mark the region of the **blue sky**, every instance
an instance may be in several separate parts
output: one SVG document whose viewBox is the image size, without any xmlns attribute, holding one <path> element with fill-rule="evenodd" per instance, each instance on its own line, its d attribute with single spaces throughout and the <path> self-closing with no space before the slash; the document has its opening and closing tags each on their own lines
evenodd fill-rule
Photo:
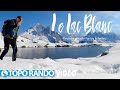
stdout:
<svg viewBox="0 0 120 90">
<path fill-rule="evenodd" d="M 20 27 L 19 31 L 22 32 L 26 31 L 29 28 L 36 24 L 36 23 L 40 23 L 44 25 L 45 26 L 50 26 L 51 28 L 53 19 L 53 13 L 57 14 L 56 15 L 56 22 L 55 31 L 58 32 L 58 27 L 61 22 L 65 23 L 64 24 L 64 28 L 62 33 L 67 33 L 66 28 L 68 17 L 68 13 L 72 14 L 71 15 L 71 22 L 76 21 L 76 22 L 80 21 L 81 22 L 80 27 L 81 25 L 81 29 L 80 33 L 74 33 L 77 35 L 84 35 L 84 33 L 85 33 L 83 29 L 84 23 L 84 19 L 85 15 L 93 14 L 92 15 L 92 16 L 96 16 L 95 23 L 95 24 L 99 21 L 103 21 L 107 23 L 107 22 L 112 21 L 112 25 L 111 23 L 112 28 L 112 32 L 119 34 L 120 34 L 120 12 L 118 11 L 0 11 L 0 28 L 2 27 L 4 20 L 8 19 L 12 19 L 17 17 L 19 15 L 23 16 L 24 19 L 22 25 Z"/>
</svg>

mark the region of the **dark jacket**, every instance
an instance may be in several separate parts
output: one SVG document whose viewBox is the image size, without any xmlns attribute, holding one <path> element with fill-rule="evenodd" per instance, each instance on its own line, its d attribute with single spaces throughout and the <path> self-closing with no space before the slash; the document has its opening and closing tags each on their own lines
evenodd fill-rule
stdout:
<svg viewBox="0 0 120 90">
<path fill-rule="evenodd" d="M 9 23 L 6 27 L 5 25 L 7 24 L 4 24 L 3 28 L 2 29 L 2 33 L 4 37 L 12 39 L 15 38 L 17 38 L 17 34 L 19 27 L 17 27 L 16 22 L 16 20 L 14 19 L 10 20 L 9 19 Z M 8 21 L 3 22 L 6 23 Z"/>
</svg>

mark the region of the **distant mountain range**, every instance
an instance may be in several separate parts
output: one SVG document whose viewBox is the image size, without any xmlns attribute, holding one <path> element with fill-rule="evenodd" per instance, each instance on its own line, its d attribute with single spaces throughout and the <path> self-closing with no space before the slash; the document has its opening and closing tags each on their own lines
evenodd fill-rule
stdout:
<svg viewBox="0 0 120 90">
<path fill-rule="evenodd" d="M 94 33 L 90 33 L 83 38 L 93 38 L 93 39 L 98 41 L 99 42 L 115 42 L 113 43 L 120 41 L 120 36 L 116 35 L 117 34 L 110 32 L 111 33 L 106 33 L 96 32 Z"/>
<path fill-rule="evenodd" d="M 79 37 L 81 36 L 77 37 L 73 35 L 73 38 L 72 36 L 66 37 L 68 38 L 63 40 L 70 43 L 74 41 L 72 40 L 76 40 L 78 42 L 79 40 L 79 43 L 94 43 L 92 42 L 97 41 L 99 43 L 103 43 L 114 42 L 115 43 L 120 41 L 120 36 L 115 34 L 115 33 L 110 32 L 112 33 L 110 33 L 105 33 L 97 32 L 93 33 L 90 33 L 85 36 Z"/>
</svg>

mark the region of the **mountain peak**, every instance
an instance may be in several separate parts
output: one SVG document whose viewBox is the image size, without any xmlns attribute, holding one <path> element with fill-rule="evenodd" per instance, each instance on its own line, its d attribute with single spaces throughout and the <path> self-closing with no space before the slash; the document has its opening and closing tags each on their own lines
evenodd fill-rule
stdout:
<svg viewBox="0 0 120 90">
<path fill-rule="evenodd" d="M 40 23 L 35 24 L 33 27 L 32 27 L 29 29 L 28 30 L 25 34 L 24 32 L 22 36 L 24 35 L 25 37 L 28 36 L 27 38 L 30 38 L 43 36 L 47 37 L 50 42 L 58 42 L 60 40 L 61 41 L 62 40 L 62 36 L 55 32 L 51 32 L 51 30 L 49 26 L 46 27 Z"/>
</svg>

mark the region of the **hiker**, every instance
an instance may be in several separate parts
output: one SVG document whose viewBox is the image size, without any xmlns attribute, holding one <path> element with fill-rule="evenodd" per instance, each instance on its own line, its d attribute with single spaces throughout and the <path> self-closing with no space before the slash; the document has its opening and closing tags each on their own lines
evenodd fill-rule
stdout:
<svg viewBox="0 0 120 90">
<path fill-rule="evenodd" d="M 1 54 L 0 59 L 3 60 L 3 58 L 7 53 L 9 49 L 9 45 L 11 45 L 13 50 L 12 61 L 16 61 L 17 47 L 16 40 L 17 42 L 17 34 L 19 27 L 21 24 L 23 20 L 22 16 L 17 16 L 17 18 L 15 19 L 8 20 L 4 21 L 4 24 L 2 28 L 2 34 L 4 38 L 4 49 L 2 53 Z"/>
</svg>

